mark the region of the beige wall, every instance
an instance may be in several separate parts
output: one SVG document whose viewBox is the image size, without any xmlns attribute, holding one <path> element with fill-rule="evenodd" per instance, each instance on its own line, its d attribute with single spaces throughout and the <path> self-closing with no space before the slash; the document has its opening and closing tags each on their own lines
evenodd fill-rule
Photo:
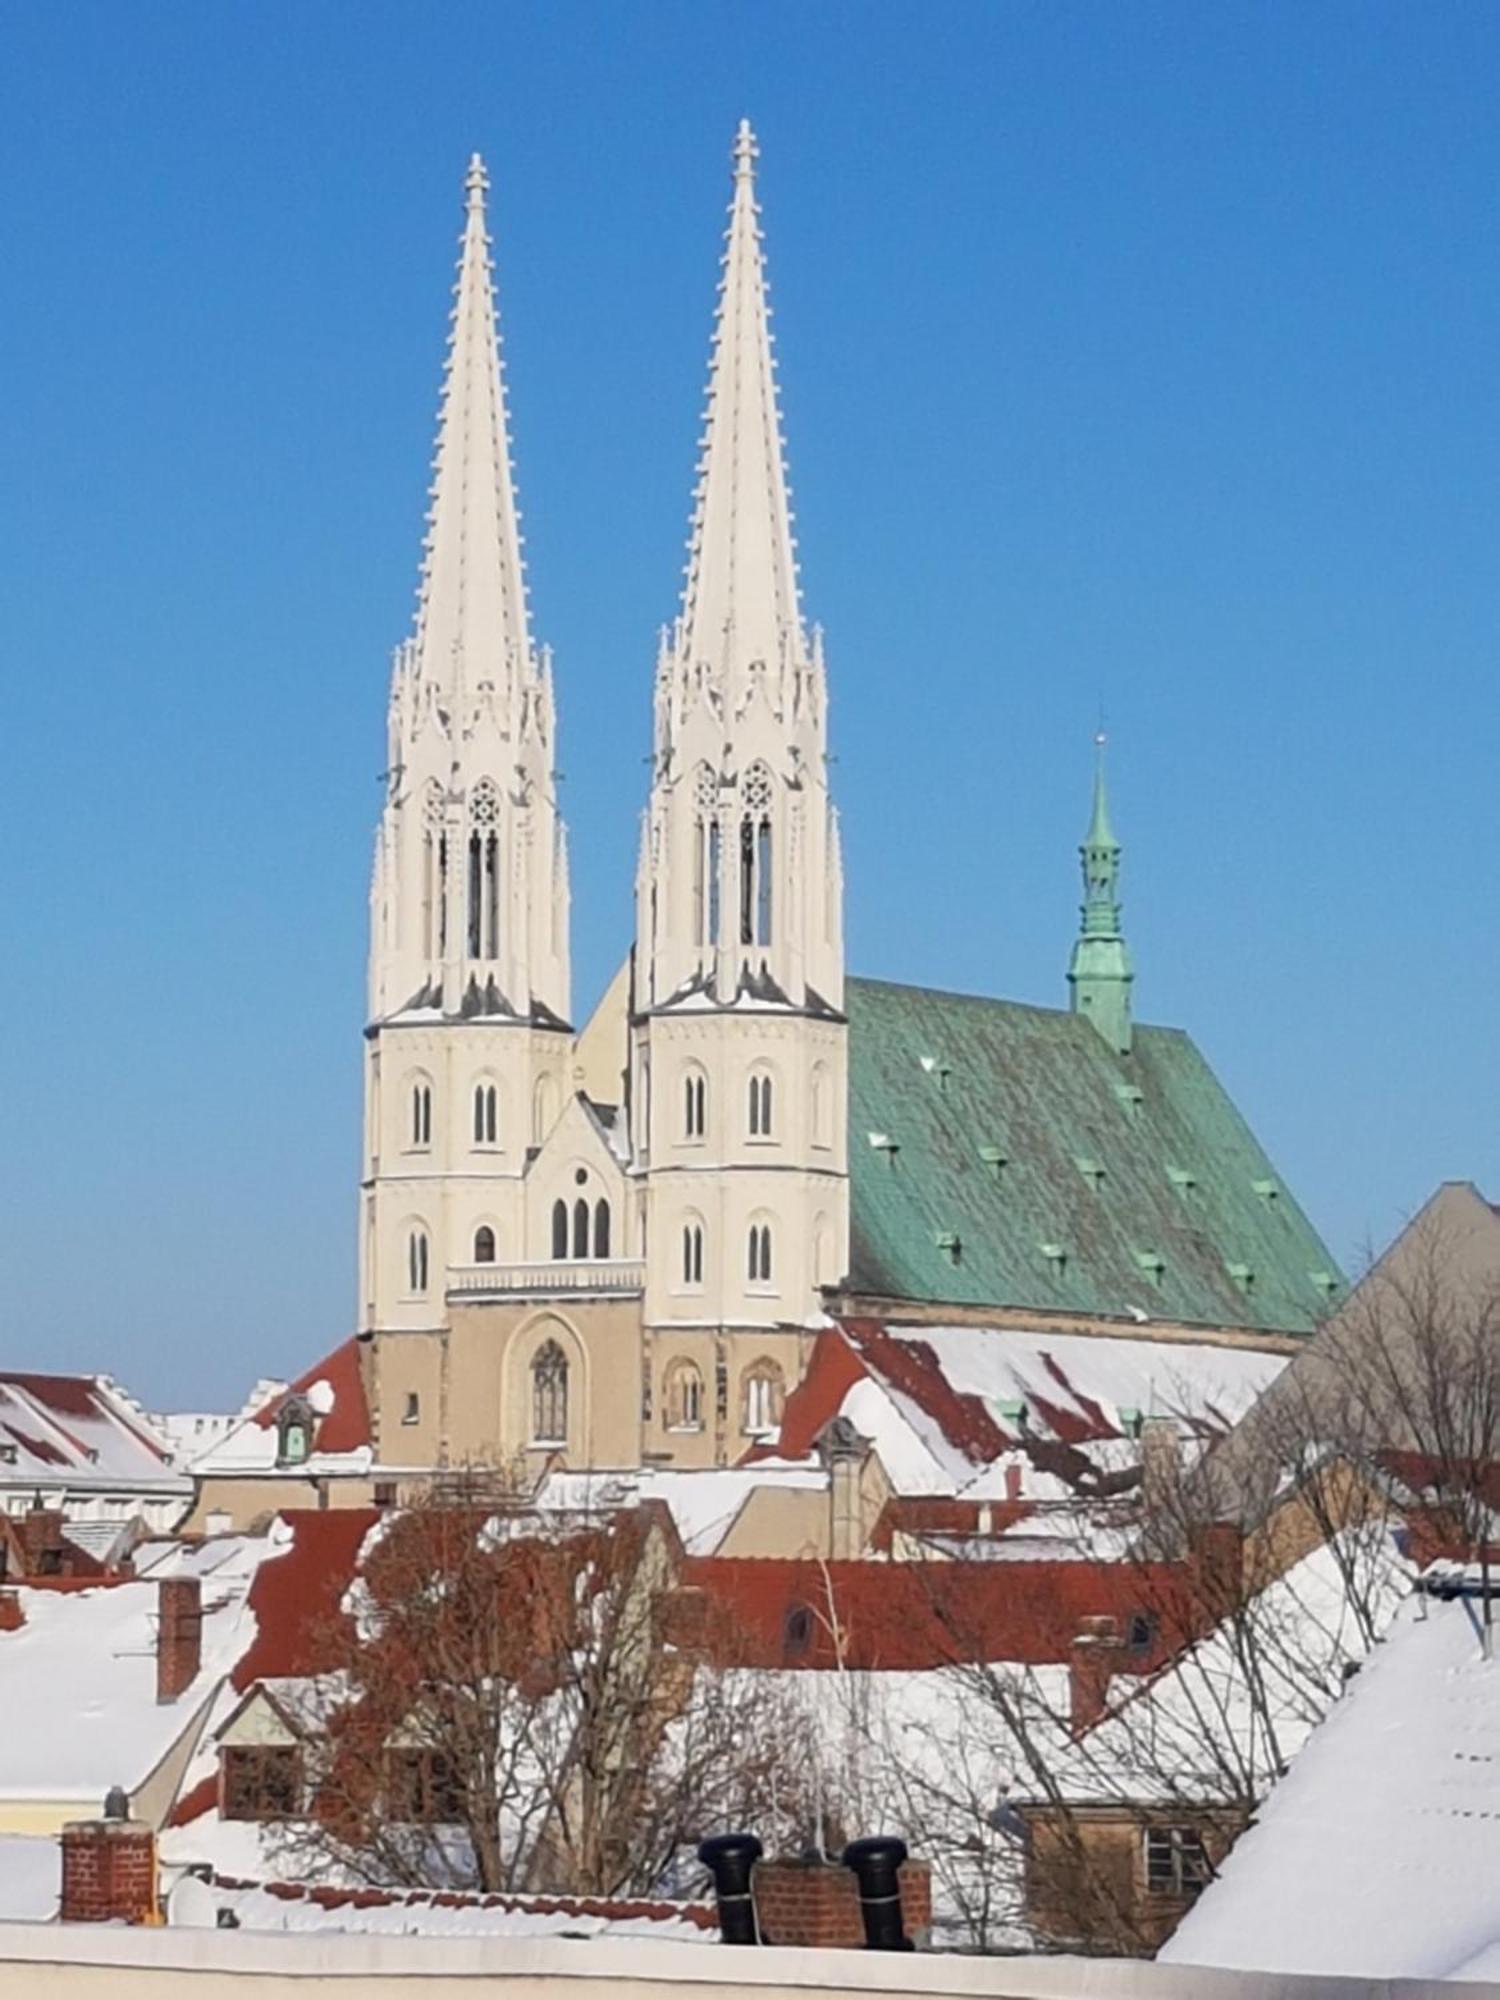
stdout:
<svg viewBox="0 0 1500 2000">
<path fill-rule="evenodd" d="M 374 1484 L 365 1476 L 328 1478 L 304 1477 L 280 1473 L 262 1478 L 203 1478 L 191 1510 L 178 1532 L 196 1535 L 207 1531 L 207 1516 L 219 1510 L 229 1515 L 231 1528 L 241 1532 L 283 1510 L 367 1508 L 373 1504 Z"/>
</svg>

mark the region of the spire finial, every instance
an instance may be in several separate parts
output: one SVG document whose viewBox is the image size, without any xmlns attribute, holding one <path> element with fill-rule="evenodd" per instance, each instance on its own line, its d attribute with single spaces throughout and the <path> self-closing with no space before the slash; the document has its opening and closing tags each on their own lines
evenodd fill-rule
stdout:
<svg viewBox="0 0 1500 2000">
<path fill-rule="evenodd" d="M 1120 1053 L 1128 1053 L 1131 1045 L 1130 990 L 1133 974 L 1121 924 L 1118 884 L 1121 849 L 1110 824 L 1105 777 L 1106 732 L 1101 725 L 1094 734 L 1095 763 L 1090 823 L 1080 850 L 1084 889 L 1080 933 L 1073 950 L 1068 975 L 1072 1010 L 1087 1014 L 1107 1042 Z"/>
<path fill-rule="evenodd" d="M 755 162 L 758 156 L 758 145 L 748 117 L 739 121 L 733 153 L 735 178 L 753 181 Z"/>
<path fill-rule="evenodd" d="M 466 190 L 471 207 L 477 198 L 481 199 L 487 193 L 489 185 L 487 171 L 481 155 L 476 151 L 471 154 L 466 177 Z"/>
</svg>

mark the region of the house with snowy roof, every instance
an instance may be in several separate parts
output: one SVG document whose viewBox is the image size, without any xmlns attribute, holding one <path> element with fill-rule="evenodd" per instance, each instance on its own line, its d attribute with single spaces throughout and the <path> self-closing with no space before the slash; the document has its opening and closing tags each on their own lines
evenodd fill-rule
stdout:
<svg viewBox="0 0 1500 2000">
<path fill-rule="evenodd" d="M 71 1532 L 87 1527 L 103 1530 L 105 1541 L 127 1523 L 137 1521 L 152 1532 L 169 1532 L 182 1518 L 192 1497 L 192 1482 L 177 1464 L 171 1444 L 138 1404 L 107 1376 L 0 1371 L 0 1512 L 15 1518 L 41 1509 L 62 1516 Z"/>
</svg>

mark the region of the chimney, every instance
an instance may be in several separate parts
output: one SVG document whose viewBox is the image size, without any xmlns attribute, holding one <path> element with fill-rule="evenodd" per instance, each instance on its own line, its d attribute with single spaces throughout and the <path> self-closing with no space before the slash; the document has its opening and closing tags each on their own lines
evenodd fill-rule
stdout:
<svg viewBox="0 0 1500 2000">
<path fill-rule="evenodd" d="M 62 1880 L 59 1916 L 62 1922 L 97 1922 L 154 1923 L 158 1919 L 156 1839 L 151 1826 L 124 1816 L 67 1823 L 61 1834 Z M 129 1812 L 122 1795 L 111 1795 L 110 1806 Z"/>
<path fill-rule="evenodd" d="M 14 1589 L 0 1589 L 0 1633 L 15 1632 L 25 1625 L 25 1611 L 18 1591 Z"/>
<path fill-rule="evenodd" d="M 816 1438 L 817 1453 L 829 1472 L 830 1510 L 830 1553 L 832 1560 L 850 1560 L 864 1555 L 866 1538 L 861 1499 L 862 1472 L 872 1449 L 871 1440 L 861 1435 L 849 1419 L 835 1415 Z"/>
<path fill-rule="evenodd" d="M 1140 1429 L 1140 1453 L 1142 1473 L 1142 1496 L 1148 1522 L 1170 1522 L 1179 1495 L 1181 1475 L 1181 1440 L 1176 1420 L 1168 1416 L 1154 1415 L 1143 1418 Z"/>
<path fill-rule="evenodd" d="M 1244 1546 L 1243 1530 L 1237 1522 L 1221 1521 L 1194 1525 L 1191 1540 L 1199 1593 L 1203 1605 L 1215 1620 L 1223 1617 L 1240 1602 L 1243 1594 Z"/>
<path fill-rule="evenodd" d="M 1118 1633 L 1113 1618 L 1091 1617 L 1083 1620 L 1081 1629 L 1069 1648 L 1070 1732 L 1076 1740 L 1101 1721 L 1107 1709 L 1109 1689 L 1119 1645 Z"/>
<path fill-rule="evenodd" d="M 201 1584 L 197 1577 L 163 1578 L 158 1585 L 157 1700 L 162 1703 L 173 1701 L 194 1681 L 200 1669 L 202 1621 Z"/>
<path fill-rule="evenodd" d="M 789 1947 L 862 1949 L 866 1941 L 857 1879 L 850 1868 L 818 1856 L 758 1862 L 753 1877 L 755 1907 L 761 1938 L 764 1944 Z"/>
<path fill-rule="evenodd" d="M 63 1574 L 66 1544 L 63 1530 L 65 1517 L 62 1510 L 35 1506 L 21 1519 L 20 1532 L 25 1574 L 29 1577 L 56 1576 Z"/>
<path fill-rule="evenodd" d="M 856 1876 L 866 1947 L 873 1950 L 910 1951 L 915 1947 L 905 1928 L 900 1870 L 909 1857 L 905 1843 L 899 1839 L 875 1837 L 854 1841 L 844 1848 L 843 1862 Z"/>
<path fill-rule="evenodd" d="M 722 1942 L 731 1945 L 757 1945 L 760 1941 L 751 1886 L 753 1866 L 762 1854 L 762 1845 L 755 1836 L 746 1834 L 727 1834 L 704 1840 L 698 1847 L 698 1858 L 710 1871 L 714 1880 Z"/>
</svg>

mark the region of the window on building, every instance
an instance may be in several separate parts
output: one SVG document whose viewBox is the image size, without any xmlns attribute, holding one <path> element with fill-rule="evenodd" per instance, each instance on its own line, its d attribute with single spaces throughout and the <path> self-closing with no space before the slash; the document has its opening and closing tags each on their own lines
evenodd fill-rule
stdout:
<svg viewBox="0 0 1500 2000">
<path fill-rule="evenodd" d="M 418 1296 L 425 1295 L 429 1284 L 429 1239 L 424 1229 L 417 1227 L 410 1231 L 408 1239 L 408 1287 L 411 1294 Z"/>
<path fill-rule="evenodd" d="M 299 1817 L 303 1801 L 302 1756 L 300 1746 L 250 1746 L 226 1746 L 222 1753 L 222 1811 L 224 1819 L 263 1822 Z"/>
<path fill-rule="evenodd" d="M 568 1432 L 568 1363 L 562 1348 L 550 1339 L 539 1349 L 532 1362 L 532 1442 L 536 1444 L 566 1445 Z"/>
<path fill-rule="evenodd" d="M 494 959 L 499 953 L 499 794 L 493 782 L 485 777 L 476 787 L 468 808 L 471 830 L 468 848 L 468 954 L 473 959 Z"/>
<path fill-rule="evenodd" d="M 293 1397 L 282 1404 L 277 1416 L 278 1464 L 293 1465 L 304 1463 L 312 1449 L 314 1421 L 311 1406 L 302 1397 Z"/>
<path fill-rule="evenodd" d="M 420 1398 L 418 1392 L 410 1391 L 406 1394 L 402 1420 L 403 1425 L 416 1425 L 420 1420 Z"/>
<path fill-rule="evenodd" d="M 697 1366 L 689 1360 L 680 1357 L 670 1364 L 666 1374 L 665 1395 L 666 1424 L 670 1431 L 700 1431 L 703 1426 L 703 1378 Z"/>
<path fill-rule="evenodd" d="M 554 1202 L 552 1213 L 552 1258 L 559 1261 L 566 1259 L 568 1254 L 568 1207 L 565 1199 L 559 1198 Z"/>
<path fill-rule="evenodd" d="M 609 1203 L 601 1197 L 595 1203 L 593 1223 L 593 1254 L 596 1259 L 606 1259 L 611 1253 L 611 1213 Z"/>
<path fill-rule="evenodd" d="M 750 1228 L 747 1243 L 747 1276 L 750 1284 L 769 1284 L 772 1277 L 772 1235 L 769 1223 L 753 1223 Z"/>
<path fill-rule="evenodd" d="M 683 1280 L 685 1285 L 692 1287 L 700 1286 L 703 1281 L 704 1259 L 704 1233 L 702 1224 L 696 1221 L 689 1221 L 683 1227 Z"/>
<path fill-rule="evenodd" d="M 757 1071 L 750 1076 L 748 1090 L 748 1125 L 750 1136 L 763 1138 L 772 1136 L 773 1088 L 771 1075 Z"/>
<path fill-rule="evenodd" d="M 423 807 L 423 837 L 422 926 L 425 951 L 429 960 L 440 961 L 446 953 L 446 900 L 447 841 L 444 830 L 445 802 L 442 786 L 435 780 L 428 785 Z"/>
<path fill-rule="evenodd" d="M 550 1075 L 545 1074 L 537 1079 L 533 1093 L 533 1120 L 532 1143 L 540 1146 L 550 1131 L 557 1115 L 555 1083 Z"/>
<path fill-rule="evenodd" d="M 813 1635 L 813 1615 L 808 1605 L 798 1603 L 788 1607 L 783 1620 L 783 1642 L 784 1654 L 790 1658 L 800 1657 L 808 1651 Z"/>
<path fill-rule="evenodd" d="M 1190 1827 L 1165 1826 L 1147 1828 L 1144 1835 L 1144 1860 L 1147 1892 L 1189 1899 L 1195 1898 L 1212 1876 L 1212 1869 L 1200 1831 Z"/>
<path fill-rule="evenodd" d="M 684 1135 L 690 1139 L 702 1139 L 706 1130 L 706 1080 L 700 1072 L 689 1071 L 684 1078 Z"/>
<path fill-rule="evenodd" d="M 762 1360 L 753 1364 L 744 1377 L 743 1392 L 742 1427 L 745 1433 L 752 1436 L 760 1436 L 776 1429 L 781 1419 L 784 1396 L 784 1384 L 781 1370 L 777 1364 L 769 1360 Z"/>
<path fill-rule="evenodd" d="M 447 1825 L 460 1824 L 466 1817 L 465 1791 L 453 1760 L 441 1751 L 418 1747 L 394 1747 L 385 1751 L 384 1798 L 386 1813 L 395 1823 Z"/>
<path fill-rule="evenodd" d="M 716 942 L 718 925 L 718 888 L 719 832 L 716 816 L 717 798 L 717 781 L 711 768 L 705 763 L 696 772 L 694 792 L 695 811 L 693 863 L 693 940 L 699 947 Z"/>
<path fill-rule="evenodd" d="M 475 1145 L 492 1146 L 498 1143 L 498 1088 L 493 1082 L 481 1082 L 475 1086 L 473 1102 L 473 1140 Z"/>
<path fill-rule="evenodd" d="M 474 1241 L 473 1254 L 475 1264 L 493 1264 L 496 1260 L 496 1251 L 497 1247 L 495 1231 L 490 1225 L 484 1224 L 476 1230 Z"/>
<path fill-rule="evenodd" d="M 413 1084 L 411 1098 L 410 1144 L 415 1149 L 425 1149 L 430 1146 L 432 1129 L 432 1091 L 430 1083 L 425 1080 L 418 1080 Z"/>
<path fill-rule="evenodd" d="M 589 1255 L 590 1233 L 590 1213 L 587 1198 L 580 1196 L 575 1202 L 573 1212 L 573 1257 L 580 1260 L 587 1259 Z"/>
<path fill-rule="evenodd" d="M 742 945 L 769 945 L 771 938 L 772 900 L 772 832 L 770 814 L 772 783 L 768 768 L 759 760 L 747 770 L 742 787 L 744 809 L 740 829 L 740 937 Z"/>
</svg>

